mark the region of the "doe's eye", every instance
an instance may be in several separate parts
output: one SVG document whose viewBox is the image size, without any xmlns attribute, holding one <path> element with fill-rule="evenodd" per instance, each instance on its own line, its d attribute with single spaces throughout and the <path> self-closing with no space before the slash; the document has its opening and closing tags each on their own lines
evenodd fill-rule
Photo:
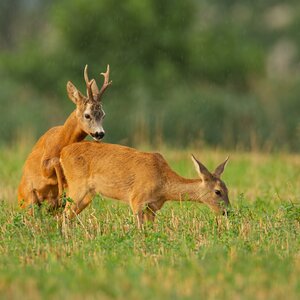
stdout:
<svg viewBox="0 0 300 300">
<path fill-rule="evenodd" d="M 215 190 L 215 194 L 219 196 L 221 196 L 221 191 L 219 190 Z"/>
<path fill-rule="evenodd" d="M 86 119 L 90 119 L 91 118 L 90 114 L 84 114 L 84 116 Z"/>
</svg>

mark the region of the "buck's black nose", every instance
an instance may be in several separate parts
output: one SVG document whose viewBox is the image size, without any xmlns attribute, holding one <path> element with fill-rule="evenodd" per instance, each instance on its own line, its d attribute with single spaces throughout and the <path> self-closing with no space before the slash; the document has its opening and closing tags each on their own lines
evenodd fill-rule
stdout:
<svg viewBox="0 0 300 300">
<path fill-rule="evenodd" d="M 97 139 L 101 139 L 105 136 L 105 132 L 101 131 L 99 132 L 94 133 L 96 134 L 92 134 L 93 137 Z"/>
</svg>

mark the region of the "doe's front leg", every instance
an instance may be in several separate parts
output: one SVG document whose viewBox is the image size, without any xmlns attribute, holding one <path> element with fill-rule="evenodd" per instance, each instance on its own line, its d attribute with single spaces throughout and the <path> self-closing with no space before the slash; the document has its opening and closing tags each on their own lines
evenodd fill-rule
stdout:
<svg viewBox="0 0 300 300">
<path fill-rule="evenodd" d="M 135 215 L 137 219 L 138 227 L 140 229 L 142 229 L 143 223 L 143 205 L 139 203 L 139 202 L 134 199 L 133 198 L 130 202 L 130 206 L 132 210 L 134 215 Z"/>
<path fill-rule="evenodd" d="M 155 219 L 157 211 L 162 207 L 165 201 L 162 199 L 159 200 L 154 202 L 149 203 L 145 209 L 144 211 L 143 218 L 144 221 L 151 222 L 153 223 Z"/>
</svg>

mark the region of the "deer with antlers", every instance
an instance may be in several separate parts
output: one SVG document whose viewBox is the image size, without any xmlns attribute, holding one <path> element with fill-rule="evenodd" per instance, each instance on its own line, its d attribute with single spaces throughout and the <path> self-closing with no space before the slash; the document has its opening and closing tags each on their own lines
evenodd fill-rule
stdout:
<svg viewBox="0 0 300 300">
<path fill-rule="evenodd" d="M 18 203 L 21 208 L 32 207 L 33 204 L 41 204 L 44 200 L 48 201 L 51 208 L 58 208 L 61 204 L 60 198 L 63 192 L 64 183 L 64 179 L 59 160 L 61 150 L 68 145 L 82 140 L 88 135 L 92 136 L 94 140 L 99 141 L 104 137 L 105 133 L 102 124 L 105 114 L 102 108 L 102 96 L 104 92 L 112 83 L 109 79 L 109 64 L 105 73 L 101 73 L 104 77 L 104 82 L 102 87 L 99 92 L 95 79 L 89 80 L 88 73 L 88 66 L 86 65 L 84 71 L 84 78 L 86 83 L 87 93 L 86 97 L 69 81 L 66 86 L 68 95 L 71 101 L 76 105 L 76 109 L 71 113 L 63 125 L 51 128 L 40 138 L 33 148 L 24 165 L 22 177 L 18 189 Z"/>
<path fill-rule="evenodd" d="M 83 210 L 91 202 L 94 195 L 98 193 L 106 197 L 125 201 L 131 206 L 133 213 L 137 215 L 139 227 L 146 220 L 153 221 L 156 213 L 167 200 L 190 200 L 206 204 L 216 212 L 225 214 L 229 205 L 228 192 L 225 184 L 220 178 L 227 162 L 228 158 L 211 173 L 207 169 L 202 163 L 192 156 L 193 161 L 200 178 L 196 179 L 186 179 L 175 173 L 170 167 L 161 154 L 141 152 L 135 149 L 119 145 L 102 143 L 82 142 L 67 146 L 62 150 L 60 160 L 68 186 L 68 196 L 74 201 L 66 203 L 65 214 L 68 218 L 72 218 Z"/>
</svg>

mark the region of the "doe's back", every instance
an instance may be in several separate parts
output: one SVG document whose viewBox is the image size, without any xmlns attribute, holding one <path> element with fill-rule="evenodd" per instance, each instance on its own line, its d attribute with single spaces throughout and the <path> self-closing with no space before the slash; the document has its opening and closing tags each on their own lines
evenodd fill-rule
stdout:
<svg viewBox="0 0 300 300">
<path fill-rule="evenodd" d="M 114 144 L 90 142 L 80 142 L 66 146 L 61 153 L 61 163 L 68 183 L 77 181 L 84 182 L 89 182 L 100 179 L 102 183 L 119 186 L 124 185 L 134 185 L 146 183 L 151 185 L 151 182 L 158 183 L 158 178 L 162 179 L 165 173 L 171 171 L 168 165 L 162 156 L 158 153 L 153 153 L 141 152 L 135 149 L 128 147 Z"/>
</svg>

